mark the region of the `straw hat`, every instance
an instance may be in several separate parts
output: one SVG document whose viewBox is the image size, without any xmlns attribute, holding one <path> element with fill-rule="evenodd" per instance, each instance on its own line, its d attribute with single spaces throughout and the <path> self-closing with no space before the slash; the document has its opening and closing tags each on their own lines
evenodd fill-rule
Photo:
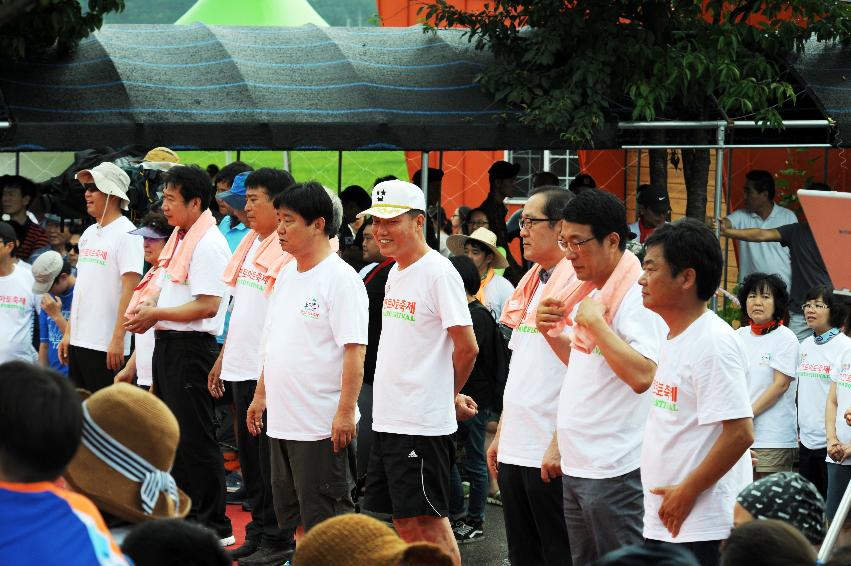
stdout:
<svg viewBox="0 0 851 566">
<path fill-rule="evenodd" d="M 431 566 L 448 566 L 452 564 L 450 557 L 436 545 L 424 542 L 410 544 L 405 542 L 387 525 L 371 517 L 360 514 L 346 514 L 331 518 L 312 528 L 298 544 L 292 562 L 293 566 L 390 566 L 398 564 L 402 561 L 406 564 L 427 564 Z"/>
<path fill-rule="evenodd" d="M 111 437 L 159 470 L 168 472 L 172 468 L 180 435 L 178 422 L 167 406 L 154 395 L 130 384 L 118 383 L 91 394 L 80 392 L 92 420 Z M 178 488 L 178 505 L 164 492 L 159 493 L 152 514 L 146 514 L 142 508 L 140 492 L 141 484 L 131 480 L 110 466 L 82 444 L 64 474 L 64 478 L 77 491 L 92 499 L 98 508 L 132 523 L 164 518 L 184 518 L 190 510 L 192 500 Z"/>
<path fill-rule="evenodd" d="M 464 248 L 469 240 L 475 240 L 480 243 L 485 245 L 494 255 L 492 267 L 496 269 L 502 269 L 508 267 L 508 261 L 496 245 L 497 241 L 497 237 L 495 233 L 484 227 L 480 227 L 468 236 L 459 234 L 450 236 L 447 239 L 446 245 L 453 255 L 464 255 Z"/>
</svg>

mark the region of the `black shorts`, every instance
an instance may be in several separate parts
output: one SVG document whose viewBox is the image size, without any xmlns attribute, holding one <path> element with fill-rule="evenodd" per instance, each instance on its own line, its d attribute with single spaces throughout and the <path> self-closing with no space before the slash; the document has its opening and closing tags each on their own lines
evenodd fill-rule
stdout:
<svg viewBox="0 0 851 566">
<path fill-rule="evenodd" d="M 436 436 L 418 436 L 378 432 L 374 432 L 365 488 L 364 511 L 380 514 L 391 514 L 395 520 L 423 516 L 448 517 L 450 496 L 450 470 L 455 457 L 454 435 Z"/>
</svg>

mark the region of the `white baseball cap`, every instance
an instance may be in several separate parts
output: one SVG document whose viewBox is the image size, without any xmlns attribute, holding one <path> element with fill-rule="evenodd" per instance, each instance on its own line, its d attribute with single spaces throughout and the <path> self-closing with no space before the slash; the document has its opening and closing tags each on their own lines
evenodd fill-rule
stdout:
<svg viewBox="0 0 851 566">
<path fill-rule="evenodd" d="M 372 191 L 372 206 L 368 209 L 359 213 L 358 218 L 369 215 L 385 219 L 394 218 L 411 210 L 425 211 L 426 207 L 424 193 L 417 185 L 401 180 L 389 180 L 377 184 Z"/>
<path fill-rule="evenodd" d="M 93 168 L 83 170 L 75 174 L 75 179 L 79 179 L 81 173 L 86 172 L 91 175 L 98 190 L 105 194 L 115 196 L 122 200 L 121 207 L 124 210 L 128 210 L 130 201 L 127 195 L 127 191 L 129 187 L 130 180 L 126 172 L 111 162 L 103 162 Z"/>
<path fill-rule="evenodd" d="M 57 278 L 63 270 L 65 261 L 58 252 L 51 250 L 39 255 L 32 265 L 32 274 L 34 279 L 33 290 L 33 294 L 42 294 L 48 292 Z"/>
</svg>

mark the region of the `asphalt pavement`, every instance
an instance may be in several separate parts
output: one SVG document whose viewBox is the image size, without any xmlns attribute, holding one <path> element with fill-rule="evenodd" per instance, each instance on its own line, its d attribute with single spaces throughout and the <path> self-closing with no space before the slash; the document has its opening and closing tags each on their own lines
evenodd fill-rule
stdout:
<svg viewBox="0 0 851 566">
<path fill-rule="evenodd" d="M 503 566 L 508 555 L 503 513 L 502 507 L 490 504 L 486 505 L 484 528 L 485 536 L 483 540 L 459 545 L 463 564 L 473 566 Z"/>
</svg>

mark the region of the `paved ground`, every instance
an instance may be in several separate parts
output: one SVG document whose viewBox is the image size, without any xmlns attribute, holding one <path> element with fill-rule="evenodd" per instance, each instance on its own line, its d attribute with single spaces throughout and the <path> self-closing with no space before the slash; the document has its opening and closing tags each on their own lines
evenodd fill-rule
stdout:
<svg viewBox="0 0 851 566">
<path fill-rule="evenodd" d="M 463 565 L 476 566 L 501 566 L 508 555 L 502 507 L 489 504 L 486 506 L 485 525 L 485 539 L 477 542 L 464 544 L 460 547 Z"/>
</svg>

